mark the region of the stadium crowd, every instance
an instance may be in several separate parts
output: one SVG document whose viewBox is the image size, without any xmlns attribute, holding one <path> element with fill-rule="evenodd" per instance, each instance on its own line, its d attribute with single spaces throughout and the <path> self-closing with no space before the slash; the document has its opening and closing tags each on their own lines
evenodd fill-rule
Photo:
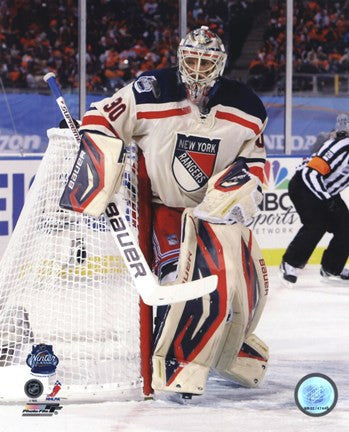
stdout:
<svg viewBox="0 0 349 432">
<path fill-rule="evenodd" d="M 109 92 L 121 87 L 145 70 L 170 66 L 176 64 L 176 47 L 178 43 L 178 0 L 89 0 L 87 4 L 87 51 L 86 55 L 87 87 L 90 92 Z M 0 4 L 0 77 L 4 87 L 38 89 L 47 87 L 41 78 L 44 74 L 51 71 L 56 73 L 63 88 L 73 89 L 78 87 L 78 12 L 76 0 L 58 0 L 53 2 L 40 0 L 2 0 Z M 248 83 L 257 90 L 271 90 L 285 72 L 286 42 L 286 3 L 282 0 L 188 0 L 188 28 L 192 29 L 201 25 L 207 25 L 221 36 L 228 50 L 228 70 L 241 53 L 241 47 L 253 24 L 253 18 L 261 8 L 270 6 L 270 20 L 265 32 L 263 44 L 250 64 Z M 294 0 L 294 73 L 318 74 L 349 73 L 349 0 L 322 0 L 314 1 Z"/>
<path fill-rule="evenodd" d="M 145 70 L 170 66 L 176 63 L 176 49 L 179 40 L 178 29 L 178 1 L 168 0 L 92 0 L 87 2 L 87 45 L 86 62 L 88 91 L 109 92 L 121 87 Z M 42 81 L 43 74 L 52 71 L 56 73 L 63 88 L 78 88 L 78 16 L 77 1 L 69 0 L 46 1 L 40 0 L 3 0 L 0 4 L 0 76 L 5 87 L 38 89 L 47 87 Z M 239 1 L 235 0 L 188 0 L 188 28 L 192 29 L 202 25 L 207 25 L 221 36 L 227 47 L 231 46 L 231 58 L 238 55 L 238 46 L 242 45 L 252 23 L 253 4 L 262 0 Z M 230 43 L 230 38 L 234 38 L 234 43 Z"/>
<path fill-rule="evenodd" d="M 314 1 L 294 0 L 293 32 L 293 56 L 294 74 L 318 74 L 349 73 L 349 0 L 320 0 Z M 255 89 L 266 90 L 273 88 L 280 75 L 285 74 L 286 52 L 286 2 L 282 0 L 271 1 L 270 20 L 264 35 L 264 40 L 262 46 L 249 66 L 249 82 Z M 304 85 L 310 82 L 305 80 Z"/>
</svg>

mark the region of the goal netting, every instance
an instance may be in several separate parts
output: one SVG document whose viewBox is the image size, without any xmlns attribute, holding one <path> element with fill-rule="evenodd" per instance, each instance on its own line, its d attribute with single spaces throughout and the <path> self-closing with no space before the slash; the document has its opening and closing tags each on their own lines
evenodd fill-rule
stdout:
<svg viewBox="0 0 349 432">
<path fill-rule="evenodd" d="M 64 186 L 75 160 L 77 148 L 70 130 L 57 128 L 48 130 L 49 144 L 27 198 L 22 212 L 0 264 L 0 376 L 14 376 L 22 380 L 30 376 L 30 368 L 25 362 L 35 344 L 52 344 L 54 354 L 60 359 L 55 375 L 48 378 L 48 386 L 52 386 L 57 379 L 61 382 L 62 390 L 58 396 L 81 399 L 93 397 L 135 397 L 142 395 L 142 386 L 140 338 L 140 314 L 139 297 L 117 248 L 111 237 L 108 223 L 103 216 L 98 219 L 61 209 L 58 204 Z M 121 192 L 126 216 L 137 237 L 138 230 L 137 155 L 134 147 L 129 146 L 127 153 L 127 163 Z M 15 399 L 29 399 L 21 390 Z M 0 399 L 7 400 L 2 394 L 1 388 Z M 23 390 L 24 382 L 17 387 Z"/>
</svg>

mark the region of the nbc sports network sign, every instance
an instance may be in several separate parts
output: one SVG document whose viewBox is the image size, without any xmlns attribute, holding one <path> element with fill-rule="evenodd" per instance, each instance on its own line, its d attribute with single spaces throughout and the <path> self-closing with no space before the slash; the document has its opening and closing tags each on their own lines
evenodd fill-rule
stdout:
<svg viewBox="0 0 349 432">
<path fill-rule="evenodd" d="M 253 231 L 262 250 L 284 250 L 297 232 L 301 225 L 299 218 L 288 196 L 288 184 L 297 167 L 302 161 L 302 157 L 269 157 L 265 166 L 263 190 L 264 196 L 260 211 L 253 219 L 249 226 Z M 26 195 L 37 171 L 42 155 L 27 155 L 25 156 L 0 156 L 0 259 L 4 252 L 18 219 L 25 200 Z M 318 246 L 326 246 L 330 237 L 327 233 L 320 242 Z M 349 189 L 342 194 L 346 202 L 349 203 Z"/>
<path fill-rule="evenodd" d="M 301 164 L 303 158 L 297 157 L 269 157 L 264 168 L 263 196 L 263 201 L 260 207 L 261 211 L 256 214 L 248 227 L 253 230 L 261 249 L 272 249 L 285 248 L 301 226 L 299 217 L 293 206 L 288 194 L 288 184 L 290 180 L 295 172 L 297 166 Z"/>
</svg>

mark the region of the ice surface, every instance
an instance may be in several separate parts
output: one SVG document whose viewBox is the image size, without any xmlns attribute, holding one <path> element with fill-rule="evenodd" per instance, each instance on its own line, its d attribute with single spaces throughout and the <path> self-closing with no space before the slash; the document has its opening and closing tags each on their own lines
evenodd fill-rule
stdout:
<svg viewBox="0 0 349 432">
<path fill-rule="evenodd" d="M 68 405 L 61 401 L 63 409 L 54 417 L 21 417 L 23 406 L 0 406 L 0 432 L 60 431 L 107 432 L 204 432 L 212 431 L 227 432 L 253 431 L 258 432 L 340 432 L 349 430 L 349 287 L 327 285 L 320 282 L 319 266 L 308 266 L 302 273 L 295 287 L 283 287 L 276 268 L 270 268 L 271 290 L 264 314 L 255 333 L 270 346 L 270 362 L 265 381 L 259 389 L 245 389 L 214 376 L 210 377 L 205 395 L 194 399 L 188 404 L 182 405 L 163 396 L 158 396 L 157 400 L 140 402 L 107 402 L 98 404 Z M 294 387 L 304 375 L 315 372 L 325 373 L 335 381 L 339 395 L 337 406 L 328 415 L 316 418 L 307 416 L 298 410 L 294 402 Z"/>
</svg>

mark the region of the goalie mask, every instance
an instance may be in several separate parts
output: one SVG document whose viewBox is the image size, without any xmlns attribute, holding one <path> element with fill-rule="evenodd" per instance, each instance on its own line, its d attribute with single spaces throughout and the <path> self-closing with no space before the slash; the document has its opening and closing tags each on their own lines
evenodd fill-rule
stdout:
<svg viewBox="0 0 349 432">
<path fill-rule="evenodd" d="M 205 98 L 218 79 L 223 73 L 227 56 L 223 43 L 219 37 L 205 26 L 201 26 L 201 28 L 192 31 L 183 38 L 180 43 L 178 49 L 179 72 L 187 90 L 188 98 L 197 105 L 204 105 Z"/>
</svg>

